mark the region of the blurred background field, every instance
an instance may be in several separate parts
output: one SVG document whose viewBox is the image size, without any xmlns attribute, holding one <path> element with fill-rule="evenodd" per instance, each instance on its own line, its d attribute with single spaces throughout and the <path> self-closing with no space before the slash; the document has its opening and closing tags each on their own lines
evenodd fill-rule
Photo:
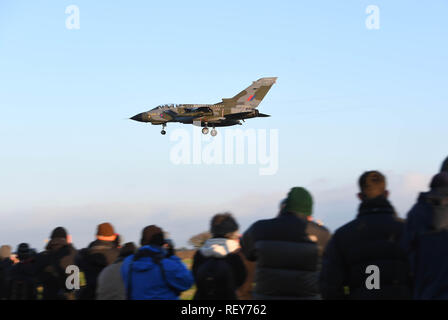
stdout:
<svg viewBox="0 0 448 320">
<path fill-rule="evenodd" d="M 193 262 L 193 257 L 196 251 L 197 250 L 183 250 L 181 251 L 177 251 L 176 254 L 179 258 L 181 258 L 183 263 L 191 270 Z M 196 289 L 195 284 L 193 287 L 186 291 L 182 292 L 181 296 L 180 297 L 181 300 L 192 300 L 194 296 Z"/>
</svg>

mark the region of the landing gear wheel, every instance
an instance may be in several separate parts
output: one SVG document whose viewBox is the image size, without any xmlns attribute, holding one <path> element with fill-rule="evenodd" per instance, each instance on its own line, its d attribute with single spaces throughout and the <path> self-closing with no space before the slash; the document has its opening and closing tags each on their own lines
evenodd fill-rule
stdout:
<svg viewBox="0 0 448 320">
<path fill-rule="evenodd" d="M 164 131 L 163 129 L 161 132 L 162 135 L 165 135 L 166 133 L 165 129 Z"/>
<path fill-rule="evenodd" d="M 202 132 L 204 135 L 208 134 L 209 131 L 208 127 L 204 127 L 202 130 Z"/>
<path fill-rule="evenodd" d="M 218 134 L 217 130 L 213 128 L 211 131 L 211 136 L 213 136 L 213 137 L 217 135 Z"/>
</svg>

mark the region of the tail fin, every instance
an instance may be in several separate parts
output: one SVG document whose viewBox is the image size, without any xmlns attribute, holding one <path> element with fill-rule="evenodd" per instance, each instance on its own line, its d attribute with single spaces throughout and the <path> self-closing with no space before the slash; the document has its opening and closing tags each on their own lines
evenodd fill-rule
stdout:
<svg viewBox="0 0 448 320">
<path fill-rule="evenodd" d="M 267 77 L 265 78 L 261 78 L 254 82 L 248 87 L 233 97 L 228 99 L 222 99 L 224 104 L 229 106 L 244 105 L 252 108 L 256 108 L 261 102 L 277 79 L 277 77 Z"/>
</svg>

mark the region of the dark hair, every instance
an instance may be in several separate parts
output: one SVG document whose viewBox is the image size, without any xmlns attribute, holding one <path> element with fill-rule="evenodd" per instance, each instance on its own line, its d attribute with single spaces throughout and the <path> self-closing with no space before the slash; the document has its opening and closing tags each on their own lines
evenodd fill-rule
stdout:
<svg viewBox="0 0 448 320">
<path fill-rule="evenodd" d="M 153 245 L 162 246 L 164 242 L 164 237 L 163 230 L 155 225 L 152 225 L 145 227 L 142 232 L 141 242 L 140 240 L 141 245 Z"/>
<path fill-rule="evenodd" d="M 237 231 L 239 227 L 236 221 L 230 213 L 219 213 L 221 214 L 216 214 L 211 220 L 210 226 L 210 230 L 212 234 L 213 237 L 225 237 L 227 233 L 231 233 Z"/>
<path fill-rule="evenodd" d="M 368 171 L 363 173 L 359 179 L 359 185 L 361 192 L 363 198 L 371 199 L 385 194 L 386 190 L 386 179 L 384 175 L 378 171 Z"/>
</svg>

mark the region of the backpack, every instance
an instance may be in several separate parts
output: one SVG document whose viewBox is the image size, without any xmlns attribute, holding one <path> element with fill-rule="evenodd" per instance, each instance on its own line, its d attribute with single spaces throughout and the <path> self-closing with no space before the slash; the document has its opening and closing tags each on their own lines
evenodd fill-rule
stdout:
<svg viewBox="0 0 448 320">
<path fill-rule="evenodd" d="M 198 291 L 197 298 L 206 300 L 227 299 L 236 299 L 233 271 L 229 263 L 223 258 L 216 258 L 212 257 L 207 259 L 198 269 L 196 276 L 196 283 Z"/>
</svg>

